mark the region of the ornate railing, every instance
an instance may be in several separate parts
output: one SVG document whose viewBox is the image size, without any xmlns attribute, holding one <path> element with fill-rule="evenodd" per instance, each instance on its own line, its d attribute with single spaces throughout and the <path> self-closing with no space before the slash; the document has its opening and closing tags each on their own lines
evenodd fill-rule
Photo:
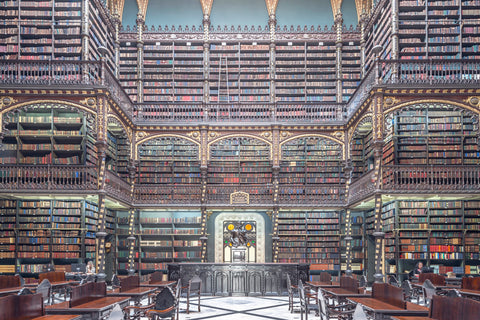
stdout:
<svg viewBox="0 0 480 320">
<path fill-rule="evenodd" d="M 93 166 L 57 165 L 0 165 L 0 189 L 7 190 L 50 190 L 63 191 L 76 190 L 91 191 L 97 189 L 97 168 Z"/>
<path fill-rule="evenodd" d="M 393 166 L 383 166 L 383 191 L 394 192 L 409 192 L 416 193 L 424 191 L 429 192 L 433 191 L 443 193 L 471 192 L 480 190 L 480 168 L 478 165 L 466 166 L 448 166 L 408 165 L 397 165 Z"/>
<path fill-rule="evenodd" d="M 132 199 L 131 196 L 131 188 L 129 183 L 125 180 L 121 178 L 114 173 L 107 170 L 105 178 L 105 191 L 110 195 L 120 200 L 130 203 Z"/>
<path fill-rule="evenodd" d="M 178 204 L 187 205 L 189 204 L 199 206 L 201 201 L 201 185 L 175 185 L 163 186 L 140 184 L 136 184 L 134 191 L 134 204 L 139 205 L 145 204 L 152 205 L 171 205 Z"/>
<path fill-rule="evenodd" d="M 376 189 L 375 185 L 374 176 L 374 172 L 375 171 L 371 170 L 357 179 L 352 182 L 349 188 L 348 199 L 348 203 L 352 204 L 358 201 L 366 198 L 374 193 Z"/>
<path fill-rule="evenodd" d="M 7 60 L 9 61 L 4 60 L 0 62 L 0 84 L 9 85 L 40 85 L 49 86 L 54 85 L 67 86 L 71 85 L 94 86 L 98 86 L 105 87 L 109 90 L 111 95 L 124 110 L 131 117 L 132 103 L 122 87 L 103 61 L 61 61 L 57 60 L 51 61 Z"/>
<path fill-rule="evenodd" d="M 255 123 L 262 122 L 268 122 L 273 123 L 277 122 L 288 123 L 292 122 L 311 123 L 343 123 L 345 119 L 345 113 L 344 104 L 330 103 L 319 104 L 305 103 L 267 103 L 203 104 L 199 103 L 183 104 L 144 104 L 135 104 L 134 117 L 138 123 L 143 124 L 163 122 L 207 122 L 211 123 L 226 122 L 240 122 L 244 123 L 249 122 Z"/>
<path fill-rule="evenodd" d="M 279 186 L 279 204 L 282 206 L 288 206 L 295 205 L 293 206 L 330 205 L 344 206 L 345 202 L 345 185 L 317 186 L 302 186 L 288 185 L 288 186 Z"/>
<path fill-rule="evenodd" d="M 465 84 L 472 83 L 476 84 L 480 82 L 480 62 L 475 60 L 431 60 L 383 60 L 379 61 L 381 84 L 407 84 L 411 85 L 426 84 L 456 84 L 461 83 Z"/>
</svg>

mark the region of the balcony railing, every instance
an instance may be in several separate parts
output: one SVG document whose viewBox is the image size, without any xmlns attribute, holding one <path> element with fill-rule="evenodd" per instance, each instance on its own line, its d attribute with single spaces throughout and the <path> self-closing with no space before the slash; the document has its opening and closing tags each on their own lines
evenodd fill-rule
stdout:
<svg viewBox="0 0 480 320">
<path fill-rule="evenodd" d="M 0 165 L 0 189 L 7 190 L 48 190 L 63 191 L 80 190 L 89 191 L 97 189 L 97 171 L 95 166 L 79 166 L 71 165 L 67 166 L 57 165 Z"/>
<path fill-rule="evenodd" d="M 48 86 L 53 85 L 66 86 L 73 85 L 105 87 L 129 117 L 133 115 L 134 121 L 144 124 L 153 124 L 169 122 L 182 123 L 220 123 L 232 122 L 273 123 L 344 123 L 347 117 L 351 117 L 360 105 L 366 100 L 375 85 L 439 85 L 478 84 L 480 80 L 480 61 L 472 60 L 425 60 L 380 60 L 375 67 L 371 68 L 347 104 L 341 103 L 304 103 L 300 102 L 290 103 L 250 103 L 204 104 L 200 103 L 180 104 L 143 103 L 133 104 L 118 81 L 102 61 L 91 62 L 77 61 L 48 61 L 8 60 L 0 61 L 0 85 L 29 85 Z"/>
<path fill-rule="evenodd" d="M 469 166 L 445 166 L 411 165 L 397 165 L 395 166 L 385 166 L 383 169 L 383 191 L 391 192 L 414 193 L 422 192 L 453 193 L 471 192 L 480 190 L 480 167 L 475 165 Z"/>
<path fill-rule="evenodd" d="M 107 194 L 117 198 L 118 199 L 130 203 L 132 199 L 131 196 L 131 188 L 129 183 L 125 180 L 121 178 L 114 173 L 107 170 L 105 178 L 105 190 Z"/>
<path fill-rule="evenodd" d="M 349 188 L 348 201 L 350 203 L 354 203 L 360 200 L 367 198 L 375 192 L 374 171 L 372 170 L 357 179 L 352 182 Z"/>
<path fill-rule="evenodd" d="M 81 61 L 40 61 L 18 60 L 10 60 L 6 61 L 0 61 L 0 84 L 9 85 L 32 85 L 49 86 L 53 85 L 66 86 L 74 85 L 89 86 L 96 86 L 105 87 L 109 90 L 111 95 L 130 117 L 132 112 L 132 103 L 118 81 L 107 67 L 105 63 L 101 61 L 93 61 L 89 62 Z"/>
<path fill-rule="evenodd" d="M 277 122 L 288 123 L 343 123 L 345 112 L 343 104 L 329 103 L 322 104 L 302 103 L 270 103 L 204 104 L 199 103 L 183 104 L 153 104 L 136 104 L 134 114 L 137 123 L 148 124 L 148 123 L 169 122 L 175 123 L 182 122 L 190 122 L 195 123 L 200 122 L 217 123 L 230 122 L 255 123 L 264 122 L 273 123 Z"/>
<path fill-rule="evenodd" d="M 192 186 L 188 185 L 174 185 L 164 186 L 140 184 L 136 184 L 134 191 L 134 203 L 137 205 L 147 204 L 148 205 L 171 205 L 178 204 L 187 205 L 189 204 L 199 206 L 201 202 L 201 186 L 199 185 Z"/>
<path fill-rule="evenodd" d="M 317 186 L 301 186 L 290 185 L 288 186 L 279 186 L 279 205 L 284 206 L 298 205 L 302 206 L 321 205 L 343 206 L 345 203 L 345 185 Z"/>
</svg>

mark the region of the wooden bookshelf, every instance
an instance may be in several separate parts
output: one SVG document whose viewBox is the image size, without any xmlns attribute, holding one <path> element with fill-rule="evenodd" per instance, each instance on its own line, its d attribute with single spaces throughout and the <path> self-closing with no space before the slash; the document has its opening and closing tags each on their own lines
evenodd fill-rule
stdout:
<svg viewBox="0 0 480 320">
<path fill-rule="evenodd" d="M 467 110 L 456 110 L 452 107 L 437 105 L 428 107 L 420 105 L 414 108 L 404 109 L 397 111 L 393 123 L 393 134 L 392 138 L 394 151 L 393 160 L 391 152 L 392 143 L 388 141 L 384 150 L 388 150 L 388 155 L 384 157 L 384 164 L 388 158 L 388 163 L 417 165 L 471 165 L 480 163 L 480 156 L 475 132 L 478 131 L 478 117 Z"/>
<path fill-rule="evenodd" d="M 218 141 L 210 146 L 210 159 L 208 167 L 208 183 L 214 185 L 230 185 L 257 186 L 264 185 L 272 182 L 272 175 L 270 159 L 270 146 L 266 143 L 257 139 L 246 137 L 235 137 Z"/>
<path fill-rule="evenodd" d="M 202 233 L 201 224 L 201 214 L 197 211 L 141 211 L 139 218 L 140 249 L 139 258 L 140 269 L 142 274 L 147 274 L 158 270 L 166 272 L 166 264 L 176 262 L 201 262 L 201 244 L 200 237 Z"/>
<path fill-rule="evenodd" d="M 130 236 L 129 229 L 129 221 L 130 211 L 116 211 L 116 255 L 116 265 L 118 274 L 127 274 L 127 270 L 129 269 L 129 248 L 130 244 L 128 239 L 126 239 Z M 139 232 L 138 223 L 138 218 L 137 213 L 134 218 L 134 234 L 135 238 L 134 247 L 134 259 L 135 269 L 138 270 L 139 260 L 139 243 L 138 236 Z"/>
<path fill-rule="evenodd" d="M 1 158 L 3 164 L 32 164 L 36 165 L 57 164 L 61 165 L 82 164 L 96 164 L 96 149 L 94 145 L 93 128 L 93 120 L 77 112 L 66 109 L 60 105 L 53 107 L 33 106 L 26 111 L 22 111 L 8 115 L 8 121 L 6 125 L 8 132 L 4 139 L 6 151 Z"/>
<path fill-rule="evenodd" d="M 87 258 L 95 259 L 96 243 L 95 235 L 96 229 L 98 208 L 96 204 L 85 200 L 47 200 L 2 200 L 1 214 L 9 222 L 2 225 L 1 233 L 4 237 L 1 244 L 0 264 L 5 265 L 11 263 L 16 266 L 14 272 L 27 273 L 36 273 L 46 271 L 53 264 L 69 264 L 75 262 L 82 261 Z M 9 253 L 4 252 L 7 248 Z"/>
<path fill-rule="evenodd" d="M 359 274 L 363 274 L 365 263 L 365 243 L 364 236 L 365 238 L 364 212 L 352 212 L 350 218 L 351 231 L 350 236 L 353 238 L 350 240 L 351 256 L 351 269 L 354 273 Z M 341 260 L 341 270 L 345 271 L 347 258 L 346 251 L 347 242 L 342 238 L 340 242 Z M 343 236 L 346 236 L 346 229 L 345 218 L 346 212 L 342 211 L 340 214 L 340 231 Z"/>
</svg>

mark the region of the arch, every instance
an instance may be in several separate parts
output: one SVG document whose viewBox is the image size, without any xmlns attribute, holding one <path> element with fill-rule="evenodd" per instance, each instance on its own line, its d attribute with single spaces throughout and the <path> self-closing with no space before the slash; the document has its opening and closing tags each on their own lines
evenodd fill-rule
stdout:
<svg viewBox="0 0 480 320">
<path fill-rule="evenodd" d="M 327 135 L 321 134 L 304 134 L 296 136 L 286 139 L 287 140 L 281 142 L 279 146 L 279 160 L 282 160 L 282 154 L 281 149 L 282 151 L 282 146 L 287 143 L 296 139 L 298 139 L 306 137 L 317 137 L 324 138 L 333 142 L 337 143 L 341 146 L 342 150 L 342 160 L 345 160 L 346 154 L 345 146 L 344 142 L 338 139 Z"/>
<path fill-rule="evenodd" d="M 273 152 L 272 143 L 266 139 L 258 136 L 247 134 L 237 135 L 239 134 L 228 134 L 230 135 L 223 136 L 216 138 L 208 143 L 207 146 L 207 160 L 210 160 L 210 149 L 211 145 L 222 140 L 225 140 L 229 138 L 250 138 L 254 139 L 259 140 L 266 143 L 270 148 L 270 161 L 273 157 Z"/>
<path fill-rule="evenodd" d="M 427 104 L 438 103 L 447 104 L 452 106 L 456 106 L 461 108 L 466 109 L 477 114 L 480 114 L 480 110 L 468 105 L 461 103 L 453 101 L 440 99 L 430 99 L 426 100 L 425 99 L 421 100 L 411 101 L 396 105 L 387 110 L 387 112 L 383 114 L 386 116 L 396 110 L 401 109 L 405 107 L 410 107 L 419 104 Z"/>
<path fill-rule="evenodd" d="M 363 115 L 354 125 L 352 128 L 352 135 L 348 137 L 348 144 L 350 145 L 353 138 L 358 131 L 359 126 L 369 122 L 369 120 L 372 124 L 373 126 L 373 118 L 371 114 L 370 113 L 366 113 L 368 114 Z"/>
<path fill-rule="evenodd" d="M 95 111 L 88 108 L 82 105 L 76 103 L 54 100 L 37 100 L 35 101 L 31 101 L 15 104 L 4 109 L 0 111 L 0 132 L 4 131 L 4 117 L 7 113 L 14 112 L 21 109 L 25 110 L 29 108 L 42 105 L 46 107 L 50 104 L 52 105 L 48 107 L 69 109 L 76 112 L 81 112 L 84 116 L 89 117 L 96 119 L 97 114 Z M 94 129 L 94 133 L 97 134 L 97 128 L 95 125 Z"/>
<path fill-rule="evenodd" d="M 132 137 L 127 134 L 128 130 L 124 123 L 122 122 L 118 116 L 114 115 L 108 115 L 107 120 L 107 126 L 108 128 L 108 124 L 113 123 L 118 125 L 122 128 L 126 135 L 130 144 L 132 141 Z"/>
<path fill-rule="evenodd" d="M 180 135 L 170 134 L 156 134 L 154 135 L 148 136 L 140 140 L 135 143 L 135 149 L 134 160 L 139 160 L 138 157 L 138 147 L 142 144 L 149 141 L 157 138 L 168 137 L 174 137 L 184 139 L 191 142 L 195 144 L 199 147 L 199 159 L 197 160 L 200 160 L 201 154 L 201 144 L 197 141 L 191 138 Z"/>
<path fill-rule="evenodd" d="M 38 104 L 45 104 L 50 103 L 67 106 L 76 108 L 93 115 L 94 115 L 98 114 L 93 110 L 88 108 L 80 104 L 65 101 L 51 100 L 38 100 L 34 101 L 24 102 L 17 104 L 15 104 L 1 111 L 0 110 L 0 114 L 3 114 L 12 111 L 12 110 L 27 107 L 31 105 Z"/>
</svg>

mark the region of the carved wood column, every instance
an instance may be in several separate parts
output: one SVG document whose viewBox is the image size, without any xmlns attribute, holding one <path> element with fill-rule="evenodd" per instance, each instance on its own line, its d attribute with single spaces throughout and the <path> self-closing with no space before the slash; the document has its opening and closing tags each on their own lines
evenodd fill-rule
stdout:
<svg viewBox="0 0 480 320">
<path fill-rule="evenodd" d="M 384 238 L 383 225 L 381 217 L 382 213 L 382 195 L 381 191 L 382 187 L 382 168 L 384 120 L 383 113 L 383 95 L 380 93 L 376 93 L 373 99 L 373 120 L 372 124 L 374 161 L 374 168 L 373 183 L 375 183 L 375 231 L 373 235 L 375 238 L 375 274 L 374 276 L 375 282 L 383 282 L 384 275 L 382 274 L 384 262 L 383 244 Z"/>
<path fill-rule="evenodd" d="M 274 126 L 272 132 L 272 172 L 273 200 L 272 229 L 272 236 L 273 248 L 272 253 L 273 255 L 272 260 L 274 263 L 278 262 L 278 244 L 279 240 L 278 231 L 279 200 L 279 183 L 280 161 L 280 126 Z"/>
<path fill-rule="evenodd" d="M 209 92 L 210 82 L 209 78 L 210 68 L 209 54 L 210 56 L 209 35 L 209 31 L 211 23 L 210 22 L 210 18 L 208 14 L 205 14 L 203 18 L 203 73 L 204 77 L 203 98 L 203 103 L 209 103 L 210 97 Z M 204 113 L 208 120 L 207 112 Z M 206 111 L 208 110 L 203 110 Z"/>
<path fill-rule="evenodd" d="M 85 61 L 89 61 L 89 32 L 90 28 L 89 15 L 89 0 L 83 0 L 82 3 L 82 22 L 81 20 L 82 28 L 82 60 Z"/>
<path fill-rule="evenodd" d="M 343 83 L 342 60 L 342 49 L 343 45 L 342 41 L 343 21 L 343 17 L 341 12 L 336 14 L 334 24 L 335 22 L 336 36 L 336 103 L 342 103 L 343 99 Z"/>
<path fill-rule="evenodd" d="M 96 235 L 97 241 L 97 252 L 96 261 L 97 279 L 101 282 L 105 281 L 106 274 L 105 273 L 105 239 L 107 235 L 105 228 L 106 217 L 105 198 L 106 194 L 105 187 L 106 161 L 106 152 L 108 148 L 107 139 L 107 112 L 108 108 L 107 104 L 106 97 L 102 95 L 97 97 L 97 140 L 95 144 L 97 149 L 98 181 L 98 223 Z"/>
<path fill-rule="evenodd" d="M 120 59 L 120 48 L 119 31 L 121 23 L 118 14 L 115 14 L 113 20 L 115 29 L 114 40 L 114 74 L 117 79 L 119 79 Z"/>
<path fill-rule="evenodd" d="M 392 55 L 390 59 L 395 60 L 399 59 L 399 30 L 398 7 L 398 0 L 392 0 L 391 4 L 392 8 L 391 17 L 392 17 L 391 21 L 392 25 Z M 392 76 L 393 80 L 397 80 L 397 66 L 395 65 L 394 64 L 392 72 Z"/>
<path fill-rule="evenodd" d="M 128 261 L 129 266 L 127 271 L 129 275 L 135 275 L 135 263 L 134 265 L 135 257 L 135 243 L 136 239 L 135 232 L 135 220 L 136 210 L 132 207 L 129 211 L 129 235 L 127 238 L 129 248 Z M 130 159 L 128 167 L 129 179 L 131 190 L 130 192 L 132 201 L 134 201 L 135 180 L 136 176 L 136 168 L 134 160 Z"/>
<path fill-rule="evenodd" d="M 366 59 L 365 55 L 366 39 L 366 31 L 367 17 L 364 13 L 360 15 L 360 19 L 359 23 L 360 27 L 360 61 L 361 65 L 360 69 L 361 73 L 361 78 L 362 80 L 365 76 L 366 72 L 365 67 Z"/>
<path fill-rule="evenodd" d="M 144 87 L 143 79 L 144 67 L 143 69 L 144 57 L 144 48 L 143 33 L 145 26 L 145 20 L 142 14 L 138 12 L 136 21 L 137 29 L 137 102 L 142 103 L 143 101 L 143 85 Z"/>
<path fill-rule="evenodd" d="M 269 55 L 269 63 L 270 69 L 269 67 L 270 89 L 270 103 L 276 103 L 275 86 L 276 62 L 276 53 L 275 46 L 276 34 L 276 30 L 277 22 L 275 14 L 271 14 L 268 21 L 270 34 L 270 43 L 269 48 L 270 52 Z M 273 115 L 275 111 L 275 107 L 274 106 L 272 112 Z"/>
<path fill-rule="evenodd" d="M 206 208 L 207 198 L 208 167 L 208 147 L 207 143 L 208 139 L 208 126 L 200 126 L 200 138 L 201 144 L 200 151 L 201 149 L 200 158 L 201 182 L 201 236 L 200 238 L 202 247 L 201 250 L 201 262 L 207 262 L 207 244 L 208 240 L 207 227 L 207 223 L 209 215 Z"/>
<path fill-rule="evenodd" d="M 353 240 L 351 232 L 351 210 L 347 208 L 345 214 L 345 231 L 344 238 L 346 246 L 346 276 L 352 276 L 351 261 L 352 261 L 351 250 L 352 245 L 351 241 Z M 351 182 L 351 177 L 353 169 L 352 165 L 350 160 L 346 160 L 345 163 L 344 169 L 346 180 L 346 203 L 348 203 L 349 191 L 349 186 Z M 345 148 L 348 148 L 347 144 Z"/>
</svg>

